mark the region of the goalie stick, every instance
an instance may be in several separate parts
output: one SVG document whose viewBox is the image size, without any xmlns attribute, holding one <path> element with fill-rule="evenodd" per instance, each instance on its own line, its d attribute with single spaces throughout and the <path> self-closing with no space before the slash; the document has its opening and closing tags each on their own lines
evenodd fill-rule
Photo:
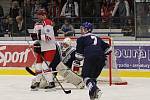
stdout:
<svg viewBox="0 0 150 100">
<path fill-rule="evenodd" d="M 58 78 L 54 75 L 53 75 L 56 80 L 62 89 L 66 94 L 70 94 L 71 92 L 71 90 L 65 90 L 61 83 L 59 82 Z M 46 62 L 44 58 L 40 53 L 41 57 L 46 64 L 48 66 L 49 66 L 47 62 Z"/>
</svg>

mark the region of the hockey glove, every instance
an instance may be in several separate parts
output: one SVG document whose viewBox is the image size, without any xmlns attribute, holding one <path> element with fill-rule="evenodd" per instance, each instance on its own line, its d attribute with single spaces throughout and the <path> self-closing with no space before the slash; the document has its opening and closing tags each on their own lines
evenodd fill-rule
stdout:
<svg viewBox="0 0 150 100">
<path fill-rule="evenodd" d="M 41 52 L 41 46 L 39 42 L 37 40 L 34 44 L 34 52 L 40 54 Z"/>
</svg>

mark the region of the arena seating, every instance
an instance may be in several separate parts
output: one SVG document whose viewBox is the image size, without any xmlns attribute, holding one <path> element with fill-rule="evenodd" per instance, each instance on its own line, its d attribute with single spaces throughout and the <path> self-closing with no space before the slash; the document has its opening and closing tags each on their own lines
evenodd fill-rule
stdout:
<svg viewBox="0 0 150 100">
<path fill-rule="evenodd" d="M 123 34 L 122 29 L 93 29 L 93 33 L 99 36 L 123 36 L 124 32 Z M 80 34 L 80 29 L 75 29 L 75 36 L 79 36 Z M 63 34 L 59 34 L 59 36 L 63 36 Z"/>
</svg>

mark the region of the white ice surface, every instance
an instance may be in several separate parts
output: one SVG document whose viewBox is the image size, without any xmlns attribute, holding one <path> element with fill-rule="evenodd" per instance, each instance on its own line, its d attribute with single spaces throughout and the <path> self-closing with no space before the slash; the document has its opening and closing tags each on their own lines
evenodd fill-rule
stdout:
<svg viewBox="0 0 150 100">
<path fill-rule="evenodd" d="M 1 74 L 0 79 L 0 100 L 89 100 L 88 94 L 88 90 L 86 89 L 80 90 L 75 88 L 73 85 L 65 83 L 65 84 L 62 85 L 67 89 L 72 89 L 72 93 L 70 94 L 65 94 L 58 86 L 58 90 L 56 91 L 49 92 L 39 91 L 30 91 L 30 85 L 32 77 L 30 76 L 2 76 Z M 150 100 L 150 79 L 146 78 L 122 78 L 127 81 L 128 81 L 128 85 L 124 86 L 113 86 L 103 85 L 99 84 L 99 86 L 103 92 L 103 94 L 100 100 Z"/>
</svg>

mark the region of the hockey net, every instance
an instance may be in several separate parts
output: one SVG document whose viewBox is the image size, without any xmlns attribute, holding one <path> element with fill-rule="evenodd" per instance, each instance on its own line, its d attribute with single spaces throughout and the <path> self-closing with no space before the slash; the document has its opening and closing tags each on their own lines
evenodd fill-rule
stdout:
<svg viewBox="0 0 150 100">
<path fill-rule="evenodd" d="M 100 38 L 109 44 L 112 48 L 112 53 L 109 55 L 108 55 L 106 63 L 106 66 L 104 67 L 102 72 L 99 78 L 98 78 L 100 83 L 108 83 L 111 87 L 112 83 L 114 85 L 126 85 L 128 84 L 127 81 L 121 79 L 120 75 L 119 74 L 119 69 L 117 67 L 115 52 L 114 46 L 114 42 L 112 38 L 107 36 L 103 37 L 100 37 Z"/>
<path fill-rule="evenodd" d="M 100 82 L 100 84 L 109 84 L 110 86 L 113 85 L 127 85 L 128 83 L 124 80 L 122 80 L 119 74 L 119 70 L 117 68 L 115 53 L 114 47 L 114 43 L 112 39 L 113 38 L 111 38 L 107 36 L 102 36 L 104 37 L 99 37 L 106 42 L 111 46 L 112 46 L 112 53 L 109 55 L 108 55 L 106 63 L 106 65 L 103 69 L 100 76 L 99 75 L 98 82 Z M 71 37 L 71 38 L 73 41 L 73 45 L 76 45 L 76 41 L 77 37 Z M 57 40 L 61 42 L 64 38 L 65 37 L 57 37 Z"/>
</svg>

